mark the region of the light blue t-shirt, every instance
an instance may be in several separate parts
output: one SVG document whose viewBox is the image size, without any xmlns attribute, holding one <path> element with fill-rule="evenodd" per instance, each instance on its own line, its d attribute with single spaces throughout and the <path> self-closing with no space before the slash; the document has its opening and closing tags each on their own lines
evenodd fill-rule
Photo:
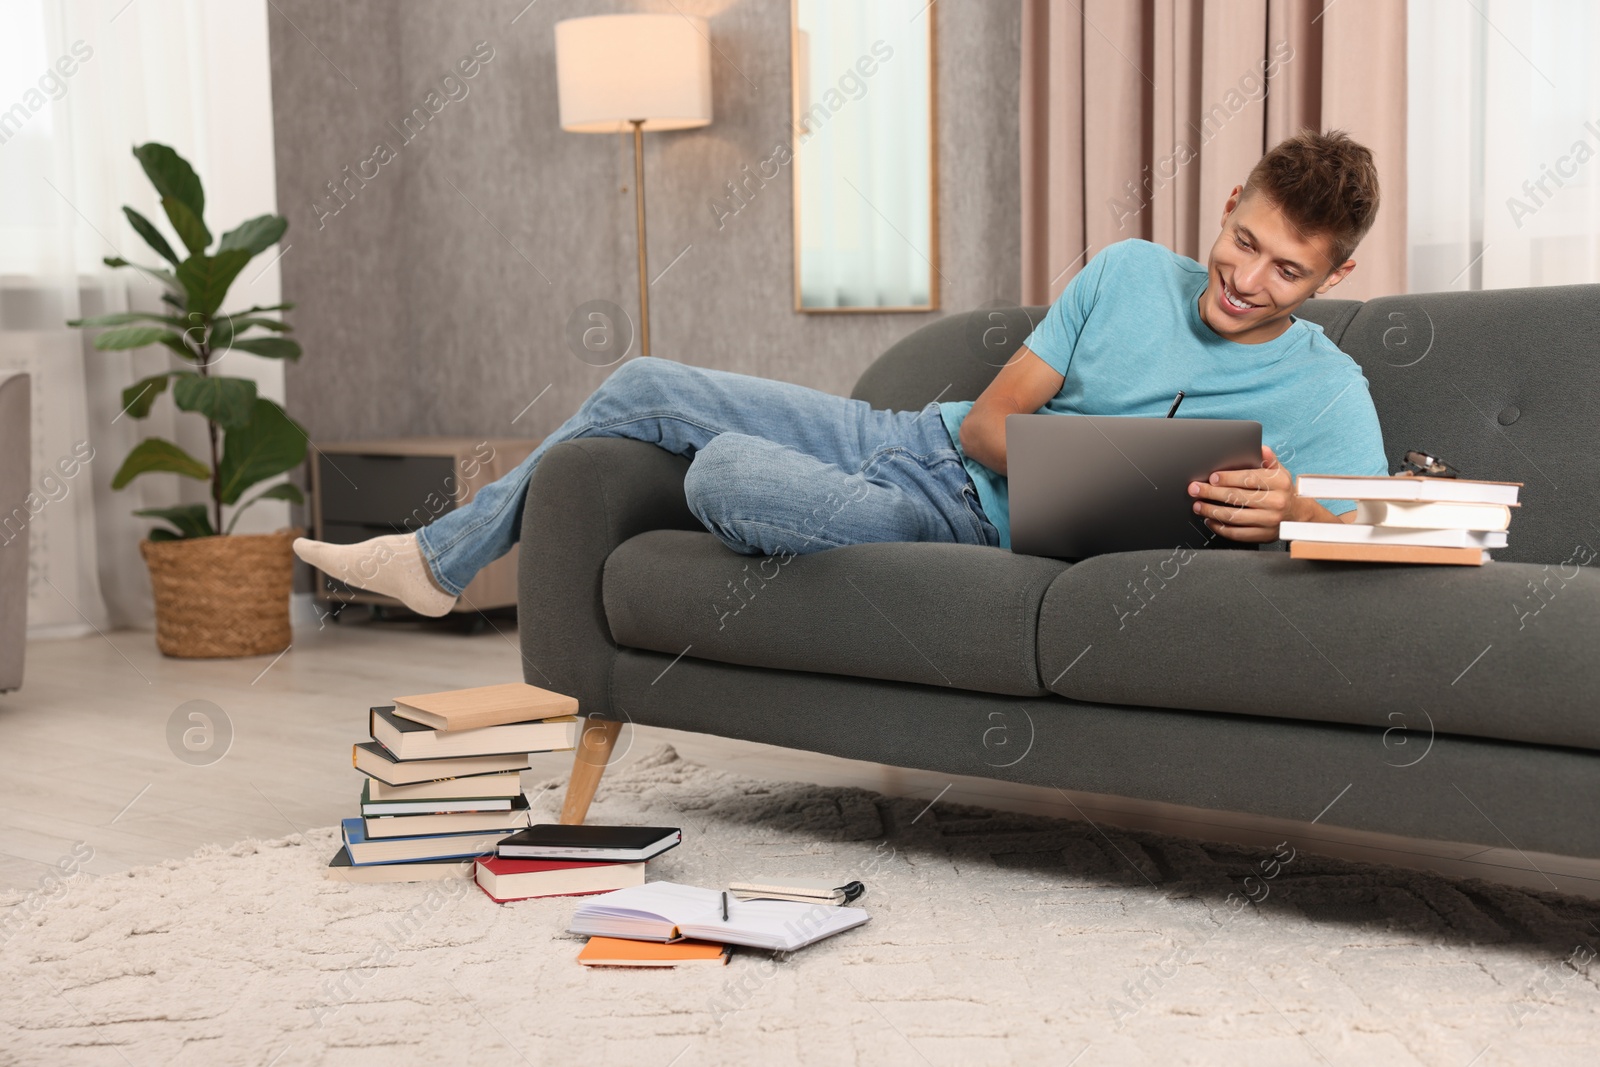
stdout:
<svg viewBox="0 0 1600 1067">
<path fill-rule="evenodd" d="M 1197 304 L 1209 278 L 1206 266 L 1147 241 L 1129 240 L 1102 249 L 1068 285 L 1024 343 L 1066 380 L 1040 413 L 1165 417 L 1178 391 L 1186 393 L 1178 417 L 1258 420 L 1264 441 L 1293 474 L 1388 475 L 1379 422 L 1360 366 L 1328 339 L 1318 325 L 1295 317 L 1283 335 L 1262 344 L 1240 344 L 1220 337 L 1201 321 Z M 1002 547 L 1011 547 L 1007 479 L 961 452 L 959 429 L 973 402 L 941 402 L 941 416 L 973 482 L 986 515 L 999 531 Z M 1353 500 L 1319 500 L 1335 515 L 1353 509 Z"/>
</svg>

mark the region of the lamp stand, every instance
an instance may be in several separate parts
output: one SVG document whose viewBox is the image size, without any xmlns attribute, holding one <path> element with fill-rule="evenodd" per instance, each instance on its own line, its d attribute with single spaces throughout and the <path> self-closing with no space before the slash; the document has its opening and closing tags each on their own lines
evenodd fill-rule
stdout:
<svg viewBox="0 0 1600 1067">
<path fill-rule="evenodd" d="M 630 120 L 633 127 L 633 143 L 634 151 L 639 284 L 641 353 L 645 356 L 651 355 L 650 344 L 646 239 L 646 224 L 642 143 L 642 127 L 644 120 Z"/>
</svg>

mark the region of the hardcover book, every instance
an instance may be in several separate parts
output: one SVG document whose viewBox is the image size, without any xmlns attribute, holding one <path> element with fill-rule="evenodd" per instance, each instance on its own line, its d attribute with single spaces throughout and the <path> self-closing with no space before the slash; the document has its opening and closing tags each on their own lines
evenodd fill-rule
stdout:
<svg viewBox="0 0 1600 1067">
<path fill-rule="evenodd" d="M 390 785 L 370 776 L 364 786 L 372 802 L 412 802 L 436 799 L 479 798 L 498 798 L 506 801 L 522 793 L 520 772 L 510 772 L 475 775 L 463 780 L 444 779 L 404 785 Z"/>
<path fill-rule="evenodd" d="M 369 839 L 521 829 L 528 825 L 528 803 L 526 797 L 517 797 L 509 811 L 461 812 L 430 814 L 405 814 L 370 816 L 364 818 L 365 833 Z"/>
<path fill-rule="evenodd" d="M 382 784 L 375 779 L 367 778 L 363 785 L 361 800 L 361 813 L 367 816 L 444 814 L 448 813 L 510 811 L 514 800 L 523 796 L 520 792 L 515 796 L 470 796 L 426 798 L 409 800 L 377 800 L 374 787 Z M 465 779 L 454 791 L 467 794 L 473 791 L 470 784 L 478 779 Z M 450 778 L 447 782 L 458 781 Z"/>
<path fill-rule="evenodd" d="M 600 893 L 645 883 L 645 866 L 644 862 L 624 863 L 601 863 L 566 860 L 518 860 L 484 856 L 474 862 L 474 876 L 480 888 L 497 903 L 540 897 Z"/>
<path fill-rule="evenodd" d="M 398 716 L 393 707 L 374 707 L 369 710 L 369 734 L 399 760 L 430 759 L 567 750 L 574 747 L 577 722 L 576 717 L 566 716 L 553 719 L 462 730 L 438 730 Z"/>
<path fill-rule="evenodd" d="M 382 864 L 446 858 L 469 859 L 492 853 L 496 844 L 508 831 L 499 831 L 381 839 L 367 839 L 361 817 L 343 819 L 341 825 L 344 842 L 353 865 Z"/>
<path fill-rule="evenodd" d="M 617 827 L 580 825 L 536 824 L 505 839 L 497 850 L 497 855 L 503 858 L 539 859 L 573 859 L 593 861 L 644 861 L 673 847 L 681 842 L 681 830 L 674 828 L 648 827 Z"/>
<path fill-rule="evenodd" d="M 402 718 L 409 719 L 435 729 L 454 731 L 577 714 L 578 704 L 575 698 L 518 682 L 394 698 L 395 713 Z"/>
<path fill-rule="evenodd" d="M 387 785 L 394 786 L 523 770 L 529 767 L 527 753 L 428 760 L 399 761 L 377 742 L 363 742 L 353 745 L 352 759 L 355 768 Z"/>
<path fill-rule="evenodd" d="M 1298 540 L 1290 543 L 1290 557 L 1298 559 L 1338 561 L 1409 563 L 1418 564 L 1450 564 L 1479 566 L 1491 561 L 1489 551 L 1477 547 L 1451 548 L 1388 544 L 1353 544 Z"/>
<path fill-rule="evenodd" d="M 738 900 L 764 899 L 792 901 L 833 906 L 851 903 L 865 893 L 866 888 L 861 882 L 852 880 L 789 878 L 768 878 L 729 883 L 729 892 Z"/>
<path fill-rule="evenodd" d="M 1387 527 L 1443 529 L 1458 529 L 1489 532 L 1508 530 L 1511 515 L 1510 507 L 1503 505 L 1469 504 L 1375 500 L 1358 500 L 1355 522 Z"/>
<path fill-rule="evenodd" d="M 1303 475 L 1296 478 L 1296 492 L 1302 496 L 1325 499 L 1353 499 L 1490 504 L 1506 506 L 1518 506 L 1518 494 L 1523 483 L 1487 481 L 1454 478 L 1391 476 Z"/>
<path fill-rule="evenodd" d="M 326 867 L 325 872 L 328 878 L 349 883 L 368 884 L 433 881 L 444 881 L 467 876 L 471 860 L 446 858 L 405 862 L 373 864 L 358 866 L 352 864 L 347 847 L 341 847 Z"/>
<path fill-rule="evenodd" d="M 1280 526 L 1280 538 L 1287 541 L 1333 542 L 1375 545 L 1414 545 L 1427 547 L 1492 549 L 1504 547 L 1508 541 L 1504 532 L 1473 531 L 1462 529 L 1415 529 L 1344 522 L 1282 522 Z"/>
</svg>

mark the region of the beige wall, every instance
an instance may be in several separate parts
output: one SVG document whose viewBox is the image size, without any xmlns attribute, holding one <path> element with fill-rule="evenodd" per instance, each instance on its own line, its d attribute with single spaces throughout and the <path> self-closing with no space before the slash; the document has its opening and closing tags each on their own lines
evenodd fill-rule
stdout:
<svg viewBox="0 0 1600 1067">
<path fill-rule="evenodd" d="M 610 372 L 578 360 L 564 341 L 567 319 L 585 301 L 607 299 L 634 313 L 637 307 L 631 144 L 624 137 L 566 134 L 557 125 L 552 24 L 562 18 L 623 10 L 674 10 L 666 2 L 539 2 L 520 14 L 515 0 L 387 3 L 277 0 L 271 19 L 279 210 L 291 219 L 282 285 L 307 354 L 288 376 L 289 410 L 320 440 L 417 433 L 543 436 Z M 646 136 L 651 275 L 693 246 L 651 289 L 653 355 L 777 378 L 844 393 L 878 351 L 939 313 L 808 316 L 792 312 L 791 188 L 787 169 L 720 227 L 709 203 L 787 138 L 789 106 L 788 0 L 678 0 L 677 8 L 712 20 L 715 122 L 701 131 Z M 1017 297 L 1020 256 L 1017 123 L 1019 8 L 1015 0 L 943 0 L 938 5 L 942 307 L 957 310 Z M 481 40 L 494 54 L 408 145 L 393 128 Z M 380 140 L 399 150 L 335 215 L 324 186 L 370 157 Z"/>
</svg>

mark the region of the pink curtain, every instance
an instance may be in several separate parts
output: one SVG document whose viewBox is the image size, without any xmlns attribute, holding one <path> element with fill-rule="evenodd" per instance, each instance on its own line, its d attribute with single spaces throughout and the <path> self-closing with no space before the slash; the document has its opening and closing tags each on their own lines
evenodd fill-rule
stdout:
<svg viewBox="0 0 1600 1067">
<path fill-rule="evenodd" d="M 1383 195 L 1377 222 L 1354 256 L 1359 267 L 1330 295 L 1360 299 L 1405 291 L 1406 120 L 1405 3 L 1387 0 L 1023 0 L 1021 111 L 1023 304 L 1049 303 L 1092 255 L 1110 243 L 1138 236 L 1203 261 L 1216 236 L 1226 197 L 1268 147 L 1303 127 L 1344 129 L 1375 153 Z"/>
</svg>

